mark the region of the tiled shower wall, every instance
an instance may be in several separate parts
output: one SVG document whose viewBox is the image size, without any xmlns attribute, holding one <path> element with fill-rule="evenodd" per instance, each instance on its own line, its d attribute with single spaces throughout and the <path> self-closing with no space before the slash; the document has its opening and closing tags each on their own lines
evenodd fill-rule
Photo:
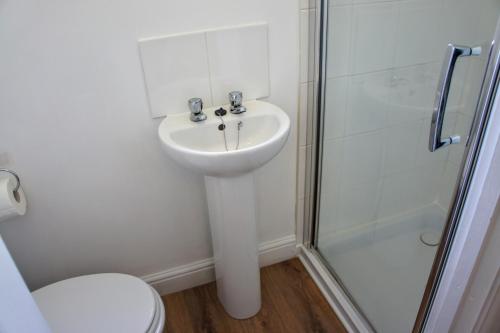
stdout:
<svg viewBox="0 0 500 333">
<path fill-rule="evenodd" d="M 425 0 L 403 1 L 333 0 L 329 4 L 326 95 L 321 216 L 323 232 L 344 230 L 417 209 L 434 202 L 444 209 L 448 206 L 458 170 L 465 140 L 459 145 L 431 153 L 426 149 L 436 86 L 446 45 L 450 42 L 472 46 L 486 42 L 498 11 L 498 4 L 492 0 L 477 2 L 462 0 Z M 300 209 L 307 203 L 308 191 L 300 187 L 305 177 L 305 162 L 311 154 L 312 141 L 307 130 L 311 125 L 312 102 L 306 98 L 313 88 L 312 77 L 313 69 L 307 68 L 306 61 L 314 45 L 311 40 L 315 12 L 315 7 L 305 1 L 301 13 L 301 60 L 300 113 L 298 218 L 302 216 Z M 465 139 L 470 126 L 475 105 L 484 57 L 480 59 L 461 59 L 456 70 L 446 117 L 443 135 L 459 134 Z"/>
</svg>

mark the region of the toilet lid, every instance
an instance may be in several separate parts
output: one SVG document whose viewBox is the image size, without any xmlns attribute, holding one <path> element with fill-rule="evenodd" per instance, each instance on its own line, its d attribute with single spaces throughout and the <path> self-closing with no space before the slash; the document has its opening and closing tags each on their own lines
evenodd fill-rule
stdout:
<svg viewBox="0 0 500 333">
<path fill-rule="evenodd" d="M 152 323 L 156 311 L 155 298 L 151 287 L 138 278 L 129 275 L 112 273 L 81 276 L 61 281 L 47 286 L 33 292 L 32 294 L 41 311 L 54 333 L 112 332 L 135 333 L 148 331 Z"/>
</svg>

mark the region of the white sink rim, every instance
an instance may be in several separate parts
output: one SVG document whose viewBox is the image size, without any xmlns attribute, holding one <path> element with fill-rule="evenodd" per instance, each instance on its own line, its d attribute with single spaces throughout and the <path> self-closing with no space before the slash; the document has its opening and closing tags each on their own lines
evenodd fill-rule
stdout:
<svg viewBox="0 0 500 333">
<path fill-rule="evenodd" d="M 234 115 L 228 112 L 224 117 L 225 123 L 231 123 L 235 121 L 249 119 L 259 116 L 269 116 L 275 118 L 277 125 L 276 131 L 262 141 L 250 146 L 236 150 L 222 151 L 207 151 L 193 148 L 178 142 L 172 135 L 181 131 L 194 131 L 198 128 L 220 123 L 219 117 L 215 116 L 214 112 L 218 107 L 209 108 L 203 111 L 207 114 L 207 120 L 197 123 L 189 120 L 189 112 L 167 116 L 161 123 L 158 129 L 158 134 L 163 147 L 169 156 L 189 169 L 202 174 L 212 176 L 232 176 L 253 170 L 265 164 L 281 151 L 288 137 L 290 130 L 290 120 L 287 114 L 276 105 L 262 101 L 252 100 L 244 103 L 248 111 L 242 114 Z M 228 111 L 229 107 L 225 104 L 224 108 Z M 210 164 L 221 164 L 217 167 Z"/>
</svg>

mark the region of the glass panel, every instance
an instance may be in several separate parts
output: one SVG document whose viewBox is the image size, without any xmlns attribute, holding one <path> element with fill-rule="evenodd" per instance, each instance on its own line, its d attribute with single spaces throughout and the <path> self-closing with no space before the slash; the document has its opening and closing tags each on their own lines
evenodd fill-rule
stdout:
<svg viewBox="0 0 500 333">
<path fill-rule="evenodd" d="M 471 126 L 487 58 L 487 52 L 500 10 L 500 1 L 484 0 L 348 1 L 329 1 L 323 146 L 320 207 L 316 247 L 353 300 L 378 332 L 393 333 L 410 332 L 415 320 L 452 198 L 464 151 L 464 144 Z M 463 57 L 458 60 L 453 77 L 443 130 L 443 137 L 458 134 L 462 139 L 460 144 L 445 147 L 431 153 L 427 148 L 436 87 L 447 43 L 471 46 L 483 45 L 483 51 L 480 57 Z"/>
</svg>

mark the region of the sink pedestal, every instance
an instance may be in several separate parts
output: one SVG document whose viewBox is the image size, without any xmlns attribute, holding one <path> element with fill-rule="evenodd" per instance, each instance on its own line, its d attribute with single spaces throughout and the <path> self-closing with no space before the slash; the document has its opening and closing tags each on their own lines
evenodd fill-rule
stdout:
<svg viewBox="0 0 500 333">
<path fill-rule="evenodd" d="M 215 263 L 216 280 L 218 297 L 228 314 L 235 318 L 240 319 L 251 317 L 259 311 L 261 306 L 260 275 L 258 257 L 254 179 L 253 172 L 233 177 L 219 177 L 205 176 L 205 181 Z"/>
<path fill-rule="evenodd" d="M 273 104 L 262 101 L 245 101 L 247 112 L 240 114 L 227 113 L 224 118 L 226 137 L 220 132 L 221 118 L 215 115 L 216 107 L 206 110 L 207 119 L 200 122 L 191 122 L 189 112 L 170 115 L 163 120 L 158 129 L 159 138 L 167 154 L 182 166 L 205 176 L 205 181 L 214 254 L 218 297 L 226 310 L 233 318 L 243 319 L 255 315 L 261 306 L 260 277 L 256 225 L 256 206 L 253 171 L 261 167 L 273 159 L 282 149 L 286 142 L 290 129 L 290 119 L 282 109 Z"/>
</svg>

